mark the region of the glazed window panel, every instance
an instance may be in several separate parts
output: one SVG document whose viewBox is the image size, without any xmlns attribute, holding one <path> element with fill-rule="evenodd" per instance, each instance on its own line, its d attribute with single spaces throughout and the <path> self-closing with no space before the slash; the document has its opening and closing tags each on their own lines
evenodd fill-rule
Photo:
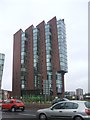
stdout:
<svg viewBox="0 0 90 120">
<path fill-rule="evenodd" d="M 25 63 L 24 62 L 23 58 L 21 61 L 21 64 Z"/>
<path fill-rule="evenodd" d="M 2 75 L 0 75 L 0 80 L 2 80 Z"/>
<path fill-rule="evenodd" d="M 0 75 L 4 74 L 3 73 L 3 71 L 0 71 Z"/>
<path fill-rule="evenodd" d="M 4 64 L 4 60 L 0 60 L 0 63 L 1 65 Z"/>
<path fill-rule="evenodd" d="M 52 67 L 51 66 L 47 66 L 47 70 L 52 70 Z"/>
<path fill-rule="evenodd" d="M 47 62 L 47 66 L 51 66 L 53 65 L 49 62 Z"/>
<path fill-rule="evenodd" d="M 50 60 L 51 56 L 52 55 L 46 55 L 47 60 L 49 58 Z"/>
</svg>

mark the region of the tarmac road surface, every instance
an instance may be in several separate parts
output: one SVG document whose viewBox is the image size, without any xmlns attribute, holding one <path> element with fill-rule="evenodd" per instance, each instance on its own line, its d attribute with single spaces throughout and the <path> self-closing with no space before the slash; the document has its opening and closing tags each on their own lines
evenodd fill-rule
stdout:
<svg viewBox="0 0 90 120">
<path fill-rule="evenodd" d="M 18 111 L 14 112 L 10 112 L 6 111 L 2 112 L 1 117 L 3 118 L 0 120 L 37 120 L 36 117 L 36 111 L 34 110 L 25 110 L 24 112 Z"/>
<path fill-rule="evenodd" d="M 0 117 L 3 117 L 0 120 L 39 120 L 36 118 L 36 110 L 25 110 L 24 112 L 21 112 L 21 111 L 16 111 L 16 112 L 8 112 L 8 111 L 4 111 L 4 112 L 0 113 Z M 53 120 L 56 120 L 56 119 L 53 119 Z M 61 120 L 61 119 L 58 119 L 58 120 Z M 1 112 L 1 111 L 0 112 Z M 52 119 L 51 120 L 52 120 Z M 69 120 L 70 120 L 70 119 Z"/>
</svg>

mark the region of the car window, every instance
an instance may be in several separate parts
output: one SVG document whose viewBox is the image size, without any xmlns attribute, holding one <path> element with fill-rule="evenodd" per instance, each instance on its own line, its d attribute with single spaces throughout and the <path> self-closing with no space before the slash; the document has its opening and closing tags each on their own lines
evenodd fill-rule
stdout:
<svg viewBox="0 0 90 120">
<path fill-rule="evenodd" d="M 4 103 L 10 103 L 12 101 L 8 100 L 5 100 Z"/>
<path fill-rule="evenodd" d="M 68 102 L 66 103 L 65 104 L 65 109 L 72 109 L 73 105 L 73 103 Z"/>
<path fill-rule="evenodd" d="M 52 109 L 64 109 L 65 108 L 64 104 L 65 106 L 65 103 L 58 103 L 60 104 L 56 104 L 55 107 L 54 105 Z"/>
<path fill-rule="evenodd" d="M 88 108 L 90 108 L 90 102 L 85 102 L 85 106 Z"/>
<path fill-rule="evenodd" d="M 78 104 L 76 103 L 70 102 L 66 102 L 65 105 L 65 109 L 77 109 L 78 108 Z"/>
<path fill-rule="evenodd" d="M 77 103 L 73 103 L 73 109 L 77 109 L 78 108 L 78 104 Z"/>
<path fill-rule="evenodd" d="M 16 100 L 16 103 L 21 103 L 21 100 Z"/>
</svg>

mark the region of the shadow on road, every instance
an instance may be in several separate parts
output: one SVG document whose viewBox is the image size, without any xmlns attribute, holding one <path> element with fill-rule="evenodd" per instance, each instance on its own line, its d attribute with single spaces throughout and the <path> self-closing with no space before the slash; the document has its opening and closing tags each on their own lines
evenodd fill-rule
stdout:
<svg viewBox="0 0 90 120">
<path fill-rule="evenodd" d="M 36 118 L 2 118 L 4 119 L 0 119 L 3 120 L 40 120 Z M 61 119 L 49 119 L 52 120 L 63 120 Z M 65 119 L 68 120 L 72 120 L 70 119 Z"/>
<path fill-rule="evenodd" d="M 39 120 L 36 118 L 3 118 L 0 120 Z"/>
</svg>

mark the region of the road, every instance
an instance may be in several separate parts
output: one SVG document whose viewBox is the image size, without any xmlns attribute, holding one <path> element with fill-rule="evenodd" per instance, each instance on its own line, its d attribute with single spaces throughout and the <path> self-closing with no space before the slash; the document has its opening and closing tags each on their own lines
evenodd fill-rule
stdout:
<svg viewBox="0 0 90 120">
<path fill-rule="evenodd" d="M 1 112 L 0 110 L 0 120 L 39 120 L 36 118 L 36 110 L 32 109 L 34 110 L 26 110 L 23 112 L 20 111 L 12 112 L 5 111 Z M 53 119 L 53 120 L 57 120 L 55 119 Z M 60 120 L 62 119 L 57 119 L 59 120 Z M 70 120 L 69 118 L 68 120 Z M 1 118 L 2 116 L 2 119 Z M 52 120 L 52 119 L 51 119 L 51 120 Z"/>
<path fill-rule="evenodd" d="M 29 104 L 31 105 L 26 105 L 26 110 L 23 112 L 19 111 L 13 112 L 3 111 L 2 114 L 0 110 L 0 120 L 1 120 L 2 117 L 2 120 L 37 120 L 36 115 L 37 108 L 38 109 L 45 108 L 51 106 L 48 104 Z"/>
<path fill-rule="evenodd" d="M 0 115 L 1 117 L 2 115 L 2 120 L 36 120 L 36 110 L 26 110 L 23 112 L 19 111 L 13 112 L 3 111 L 1 116 L 1 112 Z"/>
</svg>

